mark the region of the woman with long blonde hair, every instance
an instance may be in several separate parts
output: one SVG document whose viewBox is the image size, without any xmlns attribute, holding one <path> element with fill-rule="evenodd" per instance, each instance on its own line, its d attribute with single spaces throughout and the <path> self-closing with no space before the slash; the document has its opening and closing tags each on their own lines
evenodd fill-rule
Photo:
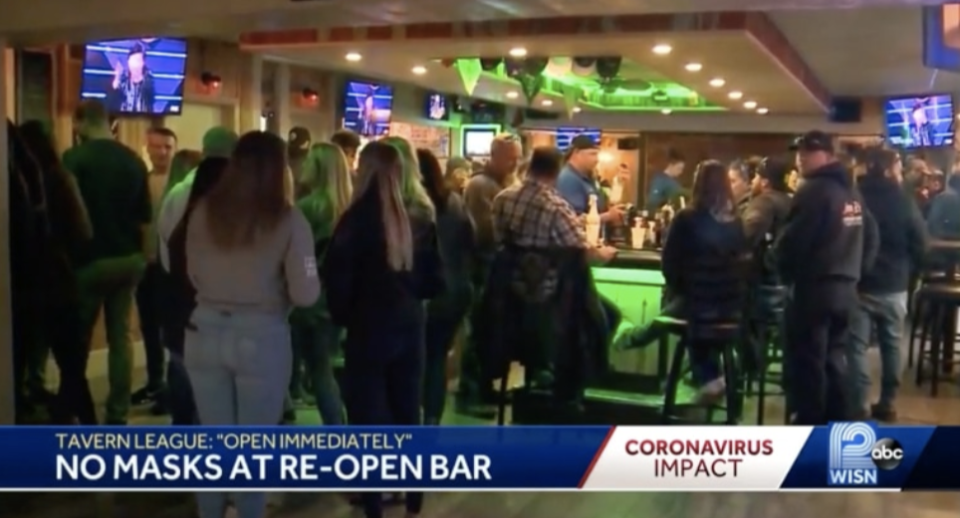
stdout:
<svg viewBox="0 0 960 518">
<path fill-rule="evenodd" d="M 209 426 L 238 425 L 275 425 L 281 417 L 291 371 L 292 357 L 287 316 L 292 308 L 314 305 L 320 292 L 311 228 L 302 211 L 291 202 L 292 183 L 286 162 L 284 141 L 272 134 L 256 131 L 241 136 L 222 176 L 210 193 L 196 204 L 186 230 L 187 274 L 195 289 L 197 305 L 187 325 L 184 361 L 194 392 L 200 423 Z M 241 493 L 232 498 L 240 518 L 261 518 L 265 514 L 266 498 L 264 493 Z M 202 493 L 197 496 L 200 518 L 222 518 L 227 501 L 226 493 Z"/>
<path fill-rule="evenodd" d="M 294 357 L 294 361 L 290 387 L 292 400 L 301 399 L 306 392 L 313 396 L 324 425 L 343 425 L 343 407 L 331 360 L 339 346 L 341 329 L 333 324 L 326 309 L 325 299 L 321 296 L 313 306 L 295 310 L 290 316 Z M 352 177 L 346 156 L 338 145 L 330 143 L 317 143 L 312 146 L 301 166 L 300 186 L 298 190 L 302 195 L 296 203 L 310 224 L 314 236 L 316 259 L 320 261 L 332 235 L 336 223 L 349 206 L 352 195 Z M 308 379 L 302 380 L 301 371 Z"/>
<path fill-rule="evenodd" d="M 400 182 L 400 188 L 401 198 L 407 210 L 413 214 L 434 221 L 436 217 L 436 212 L 435 208 L 422 184 L 423 180 L 420 170 L 418 159 L 415 150 L 408 140 L 398 137 L 386 137 L 380 141 L 391 146 L 398 150 L 401 156 L 402 164 L 402 172 Z"/>
<path fill-rule="evenodd" d="M 346 328 L 344 394 L 350 425 L 419 425 L 425 349 L 424 341 L 425 313 L 424 301 L 435 297 L 445 288 L 431 203 L 429 209 L 413 203 L 414 210 L 403 200 L 405 162 L 398 148 L 380 141 L 367 144 L 360 154 L 356 189 L 352 203 L 338 223 L 324 258 L 321 274 L 326 289 L 327 307 L 334 323 Z M 380 518 L 382 514 L 382 494 L 363 492 L 362 499 L 367 518 Z M 422 505 L 423 493 L 409 493 L 406 499 L 407 517 L 418 516 Z"/>
</svg>

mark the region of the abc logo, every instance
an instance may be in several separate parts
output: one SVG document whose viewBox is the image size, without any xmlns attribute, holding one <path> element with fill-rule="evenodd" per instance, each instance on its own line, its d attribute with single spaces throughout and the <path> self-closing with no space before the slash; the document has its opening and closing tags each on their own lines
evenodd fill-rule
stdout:
<svg viewBox="0 0 960 518">
<path fill-rule="evenodd" d="M 904 452 L 900 443 L 893 439 L 889 438 L 884 438 L 878 440 L 873 446 L 871 453 L 871 458 L 874 464 L 878 469 L 885 470 L 892 470 L 898 467 L 901 463 L 904 457 Z"/>
</svg>

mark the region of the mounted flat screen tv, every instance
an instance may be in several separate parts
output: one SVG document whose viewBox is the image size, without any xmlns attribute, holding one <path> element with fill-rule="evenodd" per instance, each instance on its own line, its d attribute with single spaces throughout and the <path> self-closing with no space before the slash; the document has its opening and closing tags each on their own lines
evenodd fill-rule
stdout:
<svg viewBox="0 0 960 518">
<path fill-rule="evenodd" d="M 468 128 L 462 130 L 462 155 L 468 157 L 488 156 L 493 142 L 497 135 L 498 131 L 496 128 Z"/>
<path fill-rule="evenodd" d="M 890 98 L 885 101 L 885 117 L 887 141 L 892 146 L 906 150 L 928 148 L 948 147 L 953 145 L 954 139 L 953 127 L 955 116 L 953 98 L 948 94 L 934 94 L 919 96 L 909 96 Z"/>
<path fill-rule="evenodd" d="M 556 130 L 556 147 L 561 150 L 566 150 L 570 145 L 573 138 L 580 135 L 587 135 L 598 147 L 600 144 L 601 130 L 596 128 L 574 127 L 561 127 Z"/>
<path fill-rule="evenodd" d="M 345 86 L 343 103 L 344 111 L 343 126 L 363 136 L 372 137 L 382 136 L 388 133 L 392 115 L 393 91 L 392 87 L 388 85 L 356 81 L 348 81 Z"/>
<path fill-rule="evenodd" d="M 424 114 L 427 119 L 435 121 L 449 121 L 450 111 L 449 101 L 446 95 L 439 93 L 433 92 L 426 94 L 425 99 Z"/>
<path fill-rule="evenodd" d="M 80 99 L 100 99 L 112 114 L 163 115 L 178 115 L 182 112 L 184 83 L 187 55 L 187 44 L 185 39 L 173 38 L 137 38 L 133 39 L 100 41 L 86 44 L 81 78 Z"/>
</svg>

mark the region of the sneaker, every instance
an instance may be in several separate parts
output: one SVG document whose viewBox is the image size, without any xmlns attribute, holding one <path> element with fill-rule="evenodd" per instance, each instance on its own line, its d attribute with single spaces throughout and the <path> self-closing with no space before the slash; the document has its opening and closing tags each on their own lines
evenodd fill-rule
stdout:
<svg viewBox="0 0 960 518">
<path fill-rule="evenodd" d="M 130 400 L 132 405 L 138 406 L 142 405 L 155 403 L 161 396 L 163 391 L 163 387 L 154 387 L 147 385 L 131 394 Z"/>
<path fill-rule="evenodd" d="M 708 406 L 716 404 L 724 396 L 726 387 L 724 378 L 720 377 L 710 381 L 701 387 L 699 390 L 697 398 L 697 404 L 703 406 Z"/>
<path fill-rule="evenodd" d="M 870 414 L 875 420 L 886 422 L 897 422 L 897 413 L 895 409 L 892 405 L 882 405 L 878 403 L 878 404 L 871 405 Z"/>
</svg>

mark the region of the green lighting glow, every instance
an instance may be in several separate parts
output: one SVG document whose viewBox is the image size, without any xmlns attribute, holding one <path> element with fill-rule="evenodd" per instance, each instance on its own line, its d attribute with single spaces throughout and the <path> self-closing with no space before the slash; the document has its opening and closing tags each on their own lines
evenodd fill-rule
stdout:
<svg viewBox="0 0 960 518">
<path fill-rule="evenodd" d="M 568 73 L 558 77 L 553 75 L 549 71 L 544 73 L 544 82 L 541 92 L 563 97 L 565 87 L 574 87 L 580 90 L 579 104 L 611 111 L 660 111 L 666 109 L 677 112 L 689 111 L 704 112 L 713 112 L 726 111 L 727 108 L 710 103 L 696 92 L 679 84 L 671 82 L 654 82 L 646 83 L 644 88 L 629 87 L 631 81 L 627 80 L 623 87 L 601 85 L 595 78 L 583 77 Z M 517 84 L 516 80 L 507 75 L 505 66 L 501 65 L 496 71 L 483 72 L 484 76 L 503 82 Z"/>
</svg>

